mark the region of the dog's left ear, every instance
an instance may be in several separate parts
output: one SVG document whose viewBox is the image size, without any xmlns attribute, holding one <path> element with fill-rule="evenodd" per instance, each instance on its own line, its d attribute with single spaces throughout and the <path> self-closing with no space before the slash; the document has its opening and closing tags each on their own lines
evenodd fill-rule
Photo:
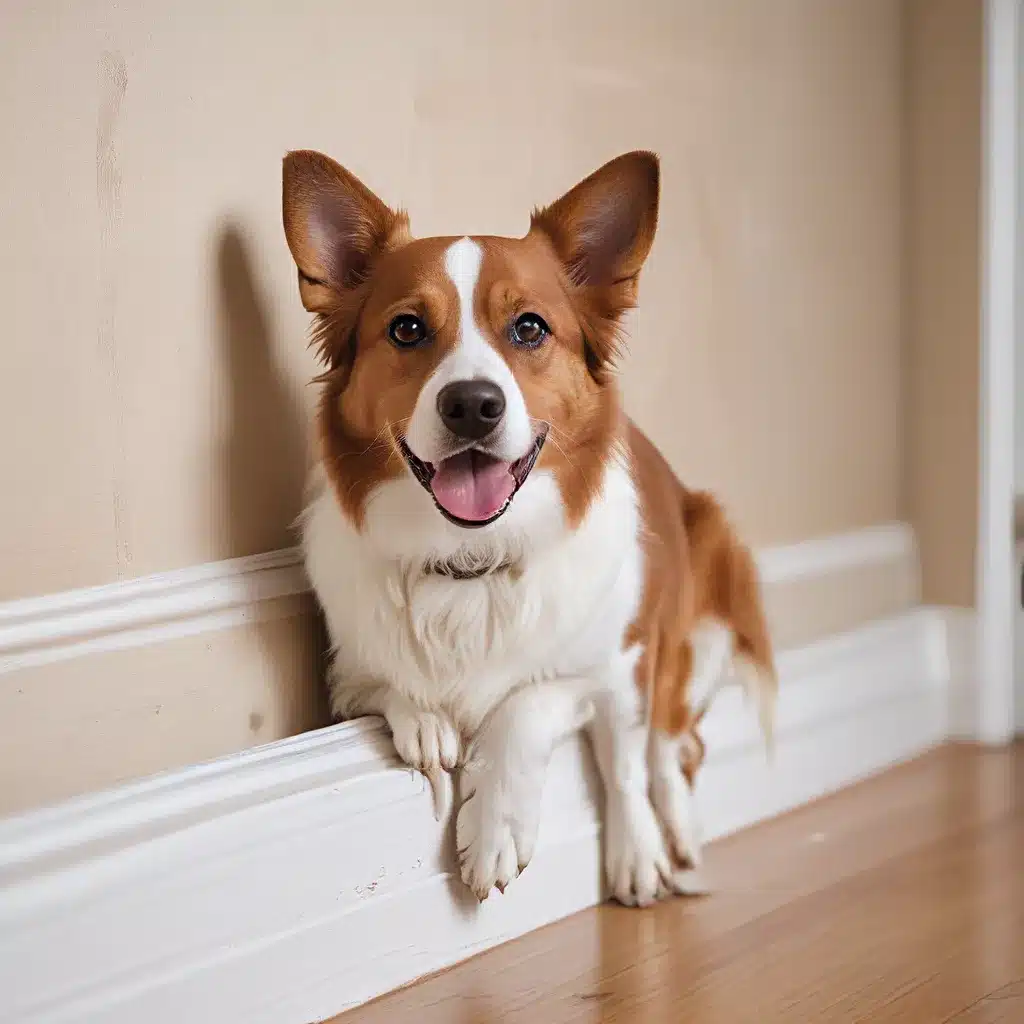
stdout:
<svg viewBox="0 0 1024 1024">
<path fill-rule="evenodd" d="M 535 211 L 531 221 L 531 231 L 539 231 L 548 236 L 574 284 L 583 287 L 607 288 L 619 285 L 630 285 L 623 296 L 627 307 L 635 297 L 636 280 L 652 246 L 656 230 L 659 198 L 659 160 L 653 152 L 637 151 L 619 156 L 605 164 L 548 207 Z"/>
</svg>

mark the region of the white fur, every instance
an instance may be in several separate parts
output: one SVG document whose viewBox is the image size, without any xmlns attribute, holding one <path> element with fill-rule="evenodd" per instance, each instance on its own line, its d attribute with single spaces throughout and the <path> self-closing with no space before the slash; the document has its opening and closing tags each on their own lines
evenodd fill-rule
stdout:
<svg viewBox="0 0 1024 1024">
<path fill-rule="evenodd" d="M 623 636 L 639 609 L 643 569 L 637 496 L 628 469 L 617 456 L 607 465 L 598 495 L 577 529 L 567 527 L 559 490 L 550 474 L 535 468 L 501 519 L 478 530 L 465 530 L 446 521 L 411 473 L 382 485 L 369 499 L 361 532 L 345 517 L 321 467 L 314 470 L 310 500 L 303 518 L 303 542 L 309 575 L 325 612 L 333 649 L 332 708 L 339 717 L 381 713 L 389 722 L 401 757 L 436 782 L 460 752 L 460 740 L 469 743 L 461 785 L 464 801 L 456 823 L 463 877 L 479 896 L 508 883 L 528 861 L 534 846 L 543 780 L 553 745 L 595 713 L 590 726 L 608 796 L 609 877 L 614 893 L 626 902 L 648 902 L 673 885 L 667 853 L 647 795 L 646 726 L 632 673 L 639 650 L 622 653 Z M 480 246 L 464 238 L 449 249 L 446 262 L 461 303 L 461 341 L 424 386 L 409 437 L 410 448 L 429 461 L 437 429 L 436 394 L 441 383 L 473 373 L 487 376 L 505 389 L 508 412 L 503 442 L 517 458 L 532 441 L 529 419 L 513 375 L 496 350 L 479 336 L 471 308 L 480 264 Z M 458 579 L 428 571 L 434 561 L 498 568 L 474 579 Z"/>
<path fill-rule="evenodd" d="M 648 751 L 652 803 L 665 829 L 673 853 L 678 861 L 689 864 L 694 870 L 701 865 L 701 836 L 695 798 L 682 770 L 682 755 L 687 744 L 693 741 L 688 734 L 670 736 L 654 728 L 651 733 Z"/>
<path fill-rule="evenodd" d="M 686 694 L 686 701 L 692 717 L 697 718 L 705 714 L 719 691 L 724 687 L 739 684 L 747 696 L 756 706 L 763 735 L 769 752 L 772 748 L 775 704 L 775 685 L 765 672 L 744 655 L 737 655 L 735 647 L 735 635 L 731 627 L 717 619 L 709 618 L 697 623 L 691 634 L 693 653 L 693 669 Z"/>
<path fill-rule="evenodd" d="M 515 690 L 497 709 L 474 738 L 461 773 L 460 788 L 462 804 L 458 812 L 456 838 L 464 880 L 481 900 L 486 898 L 493 886 L 503 890 L 530 861 L 536 844 L 542 793 L 547 766 L 553 749 L 561 740 L 576 732 L 593 716 L 593 704 L 585 695 L 591 688 L 590 680 L 561 679 L 554 683 L 542 683 Z"/>
<path fill-rule="evenodd" d="M 734 636 L 731 627 L 715 619 L 705 619 L 697 624 L 690 635 L 693 649 L 693 668 L 686 694 L 687 703 L 693 716 L 698 717 L 706 712 L 718 690 L 728 682 L 731 674 L 734 649 Z"/>
<path fill-rule="evenodd" d="M 606 690 L 600 694 L 590 726 L 591 738 L 598 767 L 605 788 L 605 813 L 604 817 L 606 872 L 613 897 L 627 905 L 647 906 L 665 892 L 671 876 L 671 865 L 653 809 L 649 801 L 646 750 L 648 733 L 645 708 L 635 685 L 631 685 L 640 649 L 632 648 L 612 658 L 606 669 Z"/>
<path fill-rule="evenodd" d="M 315 470 L 312 497 L 303 518 L 303 539 L 307 568 L 326 615 L 334 649 L 333 710 L 347 716 L 372 703 L 374 713 L 386 714 L 385 698 L 368 690 L 391 689 L 423 708 L 442 709 L 465 736 L 474 734 L 491 711 L 517 686 L 598 672 L 617 656 L 625 630 L 636 614 L 642 581 L 638 515 L 632 482 L 624 465 L 612 464 L 605 473 L 604 486 L 578 529 L 567 530 L 555 482 L 543 470 L 532 473 L 505 516 L 480 530 L 464 530 L 445 521 L 412 477 L 384 484 L 367 509 L 366 529 L 360 534 L 345 517 L 321 469 Z M 494 564 L 511 563 L 515 568 L 461 581 L 426 571 L 432 558 L 458 556 Z M 531 522 L 541 525 L 534 537 Z"/>
</svg>

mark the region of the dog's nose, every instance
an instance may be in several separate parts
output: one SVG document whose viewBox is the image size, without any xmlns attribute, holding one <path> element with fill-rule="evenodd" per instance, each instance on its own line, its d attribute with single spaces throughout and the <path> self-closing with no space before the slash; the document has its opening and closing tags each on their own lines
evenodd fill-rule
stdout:
<svg viewBox="0 0 1024 1024">
<path fill-rule="evenodd" d="M 437 397 L 437 409 L 442 420 L 453 434 L 467 440 L 480 440 L 492 432 L 502 419 L 505 409 L 505 397 L 500 387 L 491 381 L 480 379 L 453 381 L 442 388 Z"/>
</svg>

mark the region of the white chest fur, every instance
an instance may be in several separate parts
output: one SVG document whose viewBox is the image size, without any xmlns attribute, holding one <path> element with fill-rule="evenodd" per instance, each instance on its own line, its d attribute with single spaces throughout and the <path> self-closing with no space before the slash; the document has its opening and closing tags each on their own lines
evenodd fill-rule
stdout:
<svg viewBox="0 0 1024 1024">
<path fill-rule="evenodd" d="M 636 614 L 643 581 L 636 495 L 627 469 L 614 465 L 608 468 L 601 493 L 576 531 L 564 528 L 554 480 L 539 471 L 529 479 L 503 520 L 479 534 L 448 525 L 437 513 L 418 484 L 410 479 L 387 483 L 369 505 L 365 530 L 359 533 L 342 513 L 320 470 L 303 521 L 303 541 L 309 575 L 325 612 L 335 657 L 332 685 L 336 707 L 343 705 L 345 689 L 384 682 L 426 708 L 444 708 L 461 728 L 472 733 L 489 711 L 514 688 L 530 681 L 595 672 L 621 651 L 624 632 Z M 517 569 L 464 580 L 422 571 L 430 557 L 447 557 L 467 543 L 514 561 Z"/>
</svg>

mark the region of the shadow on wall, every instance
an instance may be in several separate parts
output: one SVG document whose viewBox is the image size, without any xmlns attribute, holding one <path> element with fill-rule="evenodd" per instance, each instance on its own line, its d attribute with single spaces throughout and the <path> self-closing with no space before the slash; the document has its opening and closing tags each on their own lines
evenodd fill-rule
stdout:
<svg viewBox="0 0 1024 1024">
<path fill-rule="evenodd" d="M 221 310 L 220 340 L 230 392 L 229 432 L 225 455 L 225 484 L 227 488 L 227 547 L 231 557 L 249 555 L 295 544 L 292 526 L 301 509 L 307 462 L 303 411 L 277 362 L 265 303 L 260 294 L 242 233 L 236 225 L 228 224 L 220 234 L 218 256 Z"/>
<path fill-rule="evenodd" d="M 295 545 L 294 521 L 301 510 L 307 465 L 305 413 L 278 361 L 266 303 L 260 291 L 240 226 L 229 222 L 219 235 L 217 252 L 220 316 L 219 343 L 229 389 L 228 431 L 223 456 L 223 485 L 225 489 L 225 550 L 227 557 L 239 557 Z M 329 721 L 325 686 L 326 633 L 315 602 L 309 597 L 307 612 L 298 618 L 269 620 L 254 625 L 269 669 L 264 707 L 254 707 L 249 716 L 249 729 L 255 742 L 267 741 L 322 726 Z"/>
</svg>

